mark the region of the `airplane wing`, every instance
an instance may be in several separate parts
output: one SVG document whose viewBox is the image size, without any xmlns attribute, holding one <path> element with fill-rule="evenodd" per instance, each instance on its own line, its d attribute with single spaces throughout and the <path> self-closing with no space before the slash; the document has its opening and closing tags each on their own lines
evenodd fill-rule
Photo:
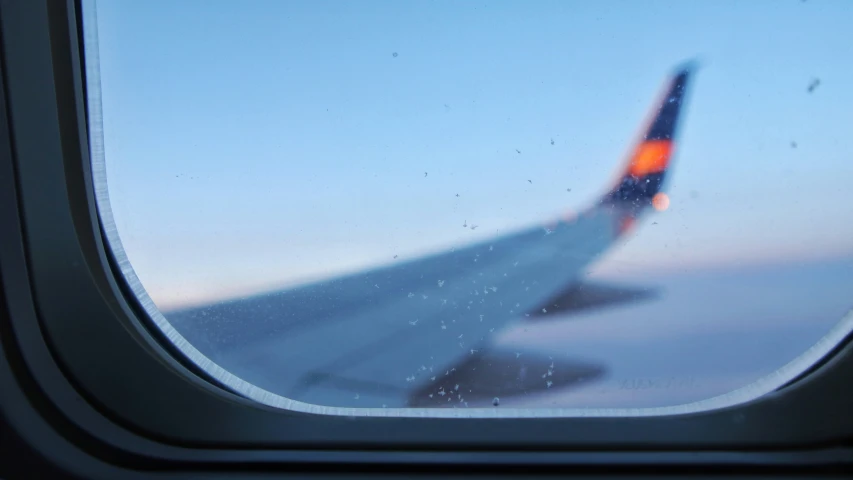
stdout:
<svg viewBox="0 0 853 480">
<path fill-rule="evenodd" d="M 172 325 L 206 356 L 239 377 L 269 391 L 295 400 L 329 406 L 396 407 L 437 404 L 424 392 L 442 376 L 451 377 L 458 367 L 484 357 L 481 346 L 510 322 L 535 312 L 546 313 L 548 303 L 578 285 L 589 265 L 618 241 L 640 215 L 668 200 L 662 192 L 674 150 L 677 129 L 692 68 L 683 67 L 669 78 L 638 143 L 612 186 L 596 203 L 578 215 L 443 253 L 281 291 L 166 314 Z M 577 375 L 593 375 L 602 370 L 597 366 L 576 367 Z M 460 392 L 455 392 L 454 401 L 464 401 Z M 485 390 L 497 391 L 494 382 Z M 482 391 L 480 397 L 485 398 L 492 394 Z M 500 364 L 493 357 L 487 364 Z M 463 385 L 471 396 L 477 394 Z"/>
</svg>

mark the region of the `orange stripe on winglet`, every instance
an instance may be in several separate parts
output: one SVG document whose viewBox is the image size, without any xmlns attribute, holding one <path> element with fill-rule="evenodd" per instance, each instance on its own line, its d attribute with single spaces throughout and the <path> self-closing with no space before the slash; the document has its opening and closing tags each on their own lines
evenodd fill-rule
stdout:
<svg viewBox="0 0 853 480">
<path fill-rule="evenodd" d="M 618 230 L 618 235 L 623 235 L 627 233 L 632 230 L 634 226 L 636 221 L 633 217 L 628 216 L 621 219 L 619 223 Z"/>
<path fill-rule="evenodd" d="M 649 174 L 662 172 L 666 169 L 672 149 L 672 142 L 669 140 L 654 140 L 641 143 L 637 148 L 632 159 L 629 171 L 630 174 L 638 177 Z"/>
</svg>

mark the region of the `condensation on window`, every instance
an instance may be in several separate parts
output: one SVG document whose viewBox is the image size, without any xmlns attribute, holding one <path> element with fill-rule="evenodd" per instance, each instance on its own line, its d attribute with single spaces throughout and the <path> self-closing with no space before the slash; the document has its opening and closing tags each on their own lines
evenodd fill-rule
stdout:
<svg viewBox="0 0 853 480">
<path fill-rule="evenodd" d="M 83 10 L 92 156 L 101 222 L 124 277 L 155 325 L 190 359 L 241 395 L 271 405 L 311 412 L 353 415 L 483 416 L 641 415 L 695 411 L 743 402 L 770 392 L 822 359 L 851 328 L 853 290 L 853 204 L 848 198 L 853 176 L 853 141 L 846 130 L 853 120 L 850 9 L 844 2 L 337 2 L 86 2 Z"/>
</svg>

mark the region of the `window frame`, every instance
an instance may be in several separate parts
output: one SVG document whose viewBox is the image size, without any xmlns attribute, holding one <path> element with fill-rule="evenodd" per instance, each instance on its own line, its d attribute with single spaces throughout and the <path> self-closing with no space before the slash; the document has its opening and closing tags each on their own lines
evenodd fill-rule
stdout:
<svg viewBox="0 0 853 480">
<path fill-rule="evenodd" d="M 653 417 L 477 418 L 351 417 L 298 413 L 265 406 L 239 396 L 185 358 L 152 325 L 109 254 L 97 214 L 89 151 L 82 46 L 80 2 L 72 0 L 0 1 L 0 31 L 2 35 L 2 121 L 0 139 L 0 272 L 7 317 L 3 318 L 2 369 L 3 408 L 25 404 L 76 447 L 123 465 L 136 465 L 142 459 L 163 466 L 189 462 L 222 465 L 281 463 L 398 464 L 433 462 L 453 465 L 534 463 L 580 465 L 772 465 L 793 468 L 820 465 L 827 468 L 853 464 L 853 415 L 844 415 L 853 403 L 853 346 L 848 335 L 823 361 L 778 391 L 740 405 L 696 413 Z"/>
</svg>

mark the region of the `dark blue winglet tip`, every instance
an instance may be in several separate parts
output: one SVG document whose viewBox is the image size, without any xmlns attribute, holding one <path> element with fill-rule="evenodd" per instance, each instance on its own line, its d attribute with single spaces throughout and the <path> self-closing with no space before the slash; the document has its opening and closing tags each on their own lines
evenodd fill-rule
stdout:
<svg viewBox="0 0 853 480">
<path fill-rule="evenodd" d="M 682 62 L 675 68 L 675 75 L 688 75 L 693 73 L 701 67 L 704 62 L 698 57 L 693 58 L 689 59 Z"/>
</svg>

